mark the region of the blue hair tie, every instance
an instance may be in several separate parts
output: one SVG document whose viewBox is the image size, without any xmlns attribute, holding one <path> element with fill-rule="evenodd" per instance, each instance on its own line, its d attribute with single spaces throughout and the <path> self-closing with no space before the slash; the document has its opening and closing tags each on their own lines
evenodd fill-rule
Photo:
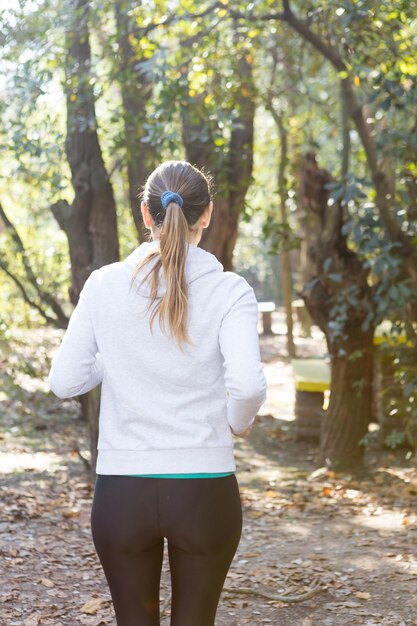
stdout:
<svg viewBox="0 0 417 626">
<path fill-rule="evenodd" d="M 183 198 L 178 193 L 170 191 L 166 191 L 162 193 L 161 198 L 161 202 L 164 209 L 166 209 L 170 202 L 176 202 L 182 209 L 183 205 Z"/>
</svg>

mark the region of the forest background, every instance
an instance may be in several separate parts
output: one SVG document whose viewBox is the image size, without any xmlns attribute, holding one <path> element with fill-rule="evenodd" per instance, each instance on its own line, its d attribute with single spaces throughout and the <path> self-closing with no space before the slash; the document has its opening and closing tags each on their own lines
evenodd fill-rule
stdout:
<svg viewBox="0 0 417 626">
<path fill-rule="evenodd" d="M 337 469 L 361 466 L 374 406 L 374 332 L 381 322 L 390 323 L 385 355 L 394 365 L 394 378 L 400 393 L 389 399 L 389 411 L 402 417 L 390 445 L 416 446 L 417 433 L 416 383 L 417 277 L 417 117 L 416 2 L 405 0 L 376 1 L 362 0 L 297 2 L 265 0 L 250 3 L 232 2 L 157 1 L 15 0 L 0 11 L 1 70 L 0 85 L 1 146 L 0 153 L 0 331 L 2 369 L 11 386 L 21 370 L 35 378 L 49 367 L 48 351 L 33 353 L 25 360 L 10 357 L 19 329 L 65 328 L 86 278 L 93 269 L 122 258 L 146 236 L 140 216 L 137 194 L 147 175 L 163 159 L 185 159 L 209 171 L 216 181 L 215 216 L 200 245 L 217 256 L 226 268 L 241 272 L 254 287 L 259 300 L 272 300 L 285 307 L 288 326 L 288 355 L 295 356 L 290 302 L 300 294 L 310 315 L 324 333 L 331 364 L 331 394 L 321 434 L 319 461 Z M 98 398 L 94 391 L 80 400 L 90 427 L 93 457 L 96 439 Z"/>
</svg>

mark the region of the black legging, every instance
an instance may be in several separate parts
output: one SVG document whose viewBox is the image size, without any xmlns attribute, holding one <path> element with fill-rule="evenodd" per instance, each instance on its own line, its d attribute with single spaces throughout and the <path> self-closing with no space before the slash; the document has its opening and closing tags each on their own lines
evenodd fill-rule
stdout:
<svg viewBox="0 0 417 626">
<path fill-rule="evenodd" d="M 113 475 L 97 475 L 91 515 L 91 526 L 93 541 L 107 579 L 112 598 L 118 626 L 160 626 L 159 603 L 160 580 L 165 536 L 167 538 L 172 590 L 171 626 L 214 626 L 217 607 L 226 576 L 240 540 L 242 525 L 242 508 L 236 475 L 232 474 L 226 477 L 189 479 L 137 477 Z"/>
</svg>

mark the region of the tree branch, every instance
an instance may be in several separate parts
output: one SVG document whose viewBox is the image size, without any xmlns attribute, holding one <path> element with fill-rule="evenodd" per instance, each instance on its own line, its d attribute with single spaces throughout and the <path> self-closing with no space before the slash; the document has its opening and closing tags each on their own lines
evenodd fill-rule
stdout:
<svg viewBox="0 0 417 626">
<path fill-rule="evenodd" d="M 31 299 L 26 290 L 20 279 L 13 274 L 10 270 L 8 264 L 2 260 L 0 260 L 0 267 L 11 280 L 16 284 L 20 291 L 24 300 L 33 308 L 37 310 L 42 317 L 50 324 L 56 327 L 61 328 L 66 328 L 67 324 L 62 325 L 59 319 L 51 318 L 43 309 L 40 305 Z"/>
<path fill-rule="evenodd" d="M 291 9 L 289 0 L 283 0 L 283 6 L 282 21 L 287 23 L 306 40 L 310 42 L 320 53 L 332 63 L 336 70 L 341 71 L 347 71 L 347 67 L 341 57 L 337 49 L 324 41 L 311 30 L 308 25 L 296 16 Z"/>
<path fill-rule="evenodd" d="M 188 19 L 196 19 L 204 17 L 215 11 L 217 9 L 226 9 L 226 7 L 221 1 L 216 1 L 205 9 L 200 12 L 194 13 L 189 12 L 179 16 L 177 12 L 175 12 L 167 16 L 166 19 L 154 22 L 145 27 L 140 29 L 140 37 L 147 36 L 151 32 L 157 28 L 174 23 L 177 21 Z"/>
<path fill-rule="evenodd" d="M 404 235 L 399 222 L 392 214 L 387 197 L 387 182 L 385 173 L 379 168 L 376 146 L 369 125 L 365 119 L 363 109 L 357 99 L 350 75 L 341 80 L 342 96 L 345 100 L 345 105 L 355 123 L 359 136 L 360 136 L 376 191 L 376 204 L 390 238 L 394 241 L 404 241 Z M 292 11 L 289 0 L 283 0 L 284 12 L 284 20 L 302 37 L 309 42 L 326 58 L 330 61 L 337 71 L 348 71 L 337 49 L 323 42 L 305 23 L 298 19 Z"/>
<path fill-rule="evenodd" d="M 254 588 L 240 587 L 232 588 L 227 586 L 223 587 L 222 592 L 231 594 L 254 595 L 272 601 L 286 603 L 300 603 L 305 601 L 326 590 L 326 587 L 322 586 L 317 582 L 314 586 L 304 593 L 296 595 L 284 594 L 275 594 L 263 592 Z M 167 608 L 171 600 L 171 594 L 165 601 L 161 609 L 161 615 L 163 615 Z"/>
<path fill-rule="evenodd" d="M 35 289 L 41 301 L 50 306 L 56 316 L 56 319 L 48 317 L 48 320 L 61 328 L 66 328 L 68 323 L 68 319 L 58 302 L 54 299 L 52 295 L 46 292 L 40 288 L 35 275 L 28 259 L 28 255 L 22 240 L 16 228 L 7 215 L 1 203 L 0 204 L 0 216 L 14 243 L 16 251 L 21 254 L 22 260 L 26 275 L 29 281 Z M 46 316 L 38 309 L 44 317 Z"/>
<path fill-rule="evenodd" d="M 377 152 L 371 130 L 365 118 L 363 110 L 357 98 L 348 69 L 337 48 L 325 42 L 311 30 L 307 23 L 299 19 L 292 10 L 289 0 L 283 0 L 283 9 L 282 13 L 266 14 L 258 16 L 244 14 L 228 9 L 230 15 L 235 18 L 253 21 L 280 20 L 290 25 L 303 39 L 307 41 L 325 58 L 330 61 L 334 68 L 339 72 L 347 72 L 347 76 L 342 79 L 342 94 L 345 99 L 347 108 L 355 124 L 363 146 L 376 193 L 376 205 L 386 229 L 392 241 L 401 241 L 405 247 L 407 253 L 411 253 L 411 247 L 402 231 L 401 224 L 392 213 L 388 197 L 388 183 L 386 174 L 379 166 Z"/>
<path fill-rule="evenodd" d="M 258 15 L 252 15 L 238 11 L 232 9 L 227 6 L 222 4 L 221 6 L 236 20 L 253 21 L 278 21 L 276 20 L 284 21 L 284 12 L 280 12 L 268 13 L 257 16 Z"/>
<path fill-rule="evenodd" d="M 306 592 L 298 595 L 275 594 L 265 593 L 253 588 L 245 588 L 247 587 L 235 588 L 223 587 L 223 592 L 234 594 L 254 595 L 268 600 L 286 603 L 299 603 L 307 600 L 324 591 L 326 589 L 319 585 L 317 585 Z"/>
</svg>

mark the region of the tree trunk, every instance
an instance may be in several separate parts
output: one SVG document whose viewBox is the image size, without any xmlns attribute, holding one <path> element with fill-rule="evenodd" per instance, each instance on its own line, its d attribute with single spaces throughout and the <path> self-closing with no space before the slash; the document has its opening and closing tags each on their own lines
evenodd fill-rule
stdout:
<svg viewBox="0 0 417 626">
<path fill-rule="evenodd" d="M 300 210 L 309 213 L 316 224 L 316 238 L 308 254 L 316 275 L 305 286 L 302 295 L 313 321 L 324 331 L 331 360 L 331 378 L 330 403 L 322 424 L 319 461 L 335 469 L 355 469 L 363 463 L 363 447 L 359 442 L 367 431 L 367 427 L 372 418 L 372 358 L 373 326 L 363 324 L 373 306 L 371 289 L 368 284 L 368 275 L 355 253 L 347 247 L 345 239 L 341 232 L 343 212 L 342 206 L 338 204 L 328 207 L 328 192 L 324 185 L 332 180 L 328 172 L 318 168 L 314 154 L 308 154 L 298 172 L 298 187 L 297 202 Z"/>
<path fill-rule="evenodd" d="M 288 223 L 287 204 L 287 189 L 286 172 L 288 161 L 287 138 L 287 132 L 282 117 L 276 113 L 274 118 L 278 127 L 280 142 L 280 162 L 278 172 L 278 190 L 280 202 L 281 222 L 284 226 L 283 235 L 283 242 L 281 252 L 281 269 L 282 291 L 286 317 L 287 335 L 287 350 L 289 358 L 294 358 L 296 355 L 293 333 L 292 287 L 292 276 L 290 255 L 289 236 L 288 231 L 285 227 Z"/>
<path fill-rule="evenodd" d="M 344 343 L 345 356 L 332 355 L 331 366 L 331 392 L 329 406 L 325 412 L 322 427 L 320 446 L 320 465 L 330 465 L 334 470 L 349 470 L 362 465 L 364 448 L 359 442 L 368 431 L 368 425 L 371 420 L 372 412 L 373 346 L 373 328 L 363 333 L 358 324 L 350 329 L 348 338 Z M 358 354 L 357 358 L 351 359 L 352 354 Z"/>
<path fill-rule="evenodd" d="M 343 470 L 362 465 L 364 446 L 357 445 L 367 432 L 373 409 L 373 390 L 371 386 L 373 379 L 373 327 L 364 333 L 360 328 L 364 320 L 364 314 L 361 319 L 349 327 L 342 347 L 331 344 L 331 335 L 328 330 L 325 335 L 329 336 L 332 357 L 331 362 L 331 394 L 328 408 L 324 415 L 320 443 L 320 461 L 322 465 L 331 464 L 334 469 Z M 342 88 L 341 107 L 341 127 L 342 131 L 341 178 L 345 185 L 349 171 L 350 149 L 349 116 Z M 352 354 L 357 356 L 352 360 Z"/>
<path fill-rule="evenodd" d="M 278 48 L 274 48 L 272 55 L 271 87 L 265 99 L 265 106 L 270 113 L 277 127 L 280 143 L 280 152 L 277 181 L 280 210 L 280 220 L 283 227 L 280 260 L 282 295 L 285 309 L 287 333 L 287 350 L 289 358 L 294 358 L 296 354 L 293 333 L 292 279 L 289 230 L 287 207 L 288 192 L 287 185 L 288 149 L 288 135 L 287 130 L 284 124 L 284 116 L 282 112 L 274 106 L 274 92 L 278 62 L 278 56 L 277 52 Z M 284 61 L 285 72 L 289 69 Z"/>
<path fill-rule="evenodd" d="M 138 194 L 150 174 L 156 165 L 157 155 L 151 144 L 146 144 L 141 141 L 145 134 L 145 123 L 147 119 L 146 107 L 152 95 L 152 76 L 139 63 L 150 60 L 142 57 L 140 42 L 143 35 L 142 30 L 138 26 L 132 10 L 141 3 L 134 3 L 130 0 L 116 0 L 114 7 L 116 18 L 119 53 L 119 66 L 117 75 L 120 85 L 122 95 L 125 142 L 130 205 L 133 219 L 138 233 L 139 242 L 148 241 L 148 231 L 144 226 L 138 198 Z"/>
<path fill-rule="evenodd" d="M 81 290 L 90 273 L 95 269 L 118 260 L 119 256 L 116 210 L 112 187 L 103 160 L 98 138 L 94 96 L 90 73 L 91 59 L 88 24 L 89 16 L 89 0 L 67 0 L 68 29 L 66 35 L 67 52 L 66 57 L 67 132 L 66 151 L 71 171 L 74 197 L 71 205 L 64 201 L 57 202 L 52 208 L 55 218 L 68 237 L 72 279 L 70 298 L 72 303 L 76 305 Z M 82 402 L 83 416 L 88 420 L 91 434 L 92 469 L 95 468 L 97 449 L 98 413 L 97 391 L 93 390 Z"/>
<path fill-rule="evenodd" d="M 118 260 L 119 254 L 116 212 L 112 186 L 105 168 L 98 139 L 93 88 L 90 81 L 91 58 L 88 27 L 89 11 L 89 0 L 67 0 L 68 17 L 66 69 L 67 129 L 66 152 L 71 171 L 74 196 L 71 206 L 65 201 L 57 202 L 52 208 L 55 218 L 68 237 L 71 264 L 72 282 L 70 292 L 71 302 L 75 305 L 85 281 L 93 269 Z"/>
</svg>

